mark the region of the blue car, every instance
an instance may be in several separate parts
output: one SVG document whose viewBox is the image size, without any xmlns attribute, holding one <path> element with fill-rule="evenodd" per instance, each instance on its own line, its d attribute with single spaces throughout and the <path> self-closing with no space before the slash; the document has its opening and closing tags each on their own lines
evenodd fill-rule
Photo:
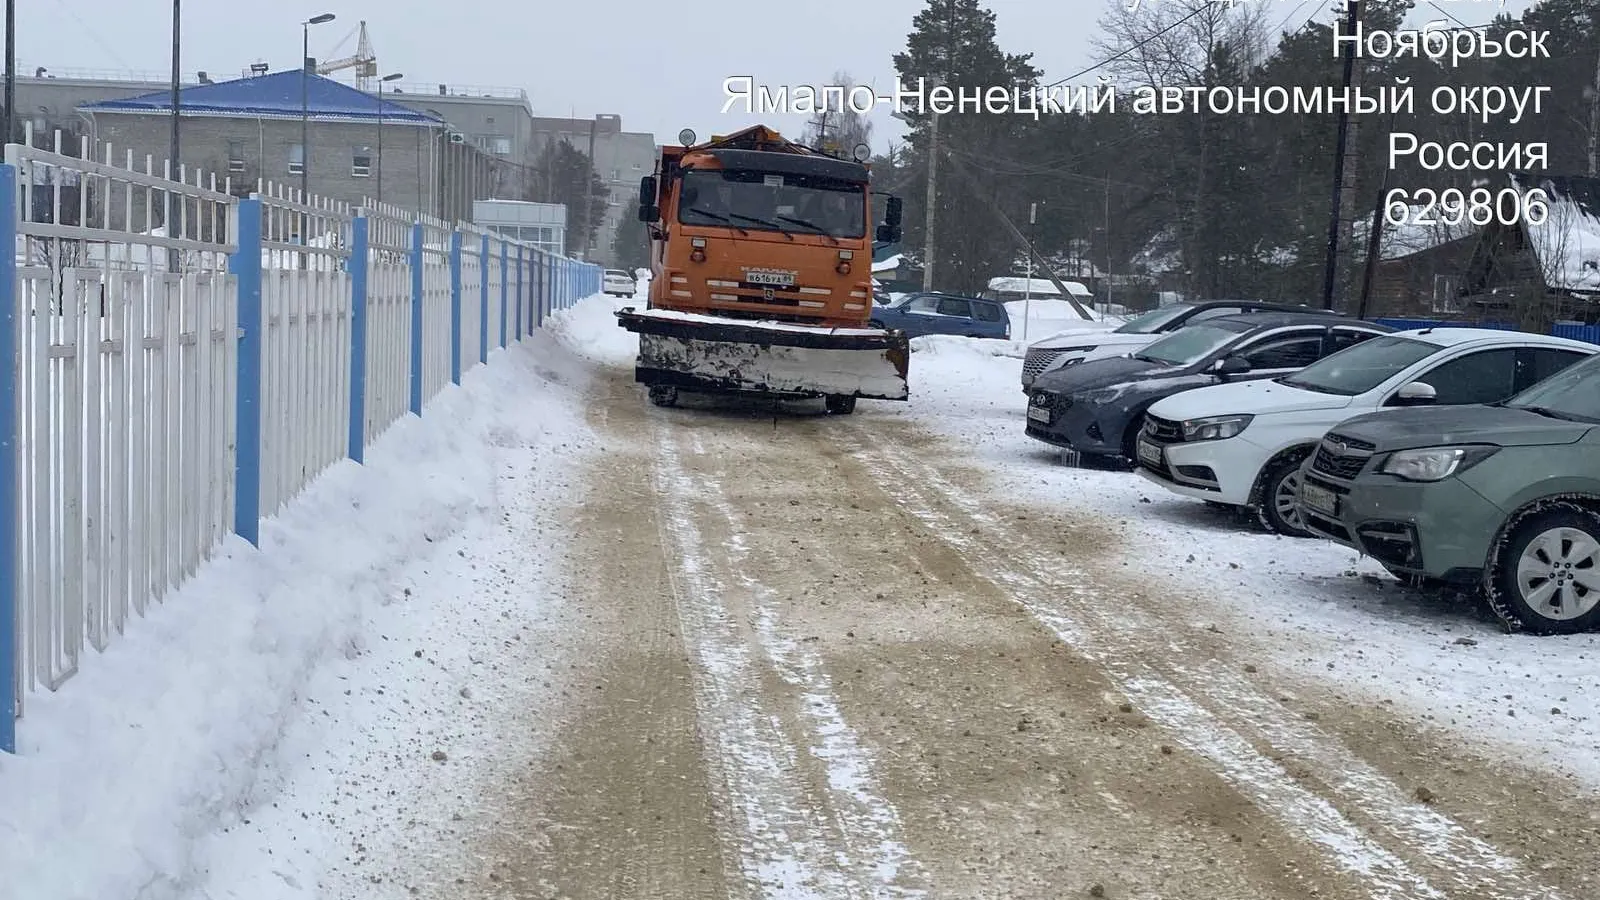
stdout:
<svg viewBox="0 0 1600 900">
<path fill-rule="evenodd" d="M 1010 340 L 1010 322 L 1005 307 L 997 301 L 935 292 L 916 292 L 904 296 L 893 306 L 873 306 L 871 327 L 896 329 L 913 338 L 932 334 Z"/>
</svg>

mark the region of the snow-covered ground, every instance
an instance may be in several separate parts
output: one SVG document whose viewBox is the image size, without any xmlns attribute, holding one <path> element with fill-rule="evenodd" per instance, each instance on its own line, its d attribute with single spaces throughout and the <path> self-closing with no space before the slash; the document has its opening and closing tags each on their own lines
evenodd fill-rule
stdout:
<svg viewBox="0 0 1600 900">
<path fill-rule="evenodd" d="M 0 895 L 19 900 L 106 900 L 140 897 L 270 898 L 372 896 L 373 861 L 445 852 L 445 828 L 477 778 L 491 777 L 512 718 L 537 705 L 538 691 L 506 660 L 535 643 L 553 660 L 560 640 L 546 632 L 559 622 L 560 573 L 549 563 L 559 554 L 569 490 L 592 441 L 579 399 L 588 368 L 557 347 L 567 313 L 556 313 L 552 329 L 492 358 L 434 401 L 422 419 L 404 418 L 369 450 L 367 466 L 339 463 L 263 530 L 260 552 L 234 537 L 216 561 L 142 619 L 57 695 L 34 695 L 20 724 L 20 754 L 0 761 Z M 570 313 L 587 328 L 593 301 Z"/>
<path fill-rule="evenodd" d="M 869 413 L 906 416 L 960 445 L 1003 496 L 1058 508 L 1068 506 L 1129 527 L 1128 561 L 1189 586 L 1185 598 L 1197 622 L 1214 623 L 1274 654 L 1273 664 L 1335 687 L 1358 703 L 1395 703 L 1416 721 L 1476 742 L 1491 738 L 1510 760 L 1547 765 L 1600 791 L 1600 635 L 1545 638 L 1505 634 L 1472 602 L 1404 588 L 1375 563 L 1329 542 L 1274 537 L 1195 501 L 1169 494 L 1129 472 L 1100 471 L 1063 464 L 1059 452 L 1025 435 L 1025 397 L 1018 388 L 1020 361 L 994 343 L 946 336 L 915 340 L 909 404 L 872 404 Z"/>
<path fill-rule="evenodd" d="M 387 861 L 461 854 L 460 833 L 479 813 L 467 801 L 480 785 L 505 783 L 507 735 L 517 735 L 519 752 L 535 752 L 543 734 L 529 717 L 557 702 L 548 684 L 526 677 L 530 665 L 560 669 L 583 616 L 565 609 L 561 547 L 584 456 L 600 449 L 585 421 L 585 383 L 596 364 L 628 367 L 638 346 L 611 313 L 635 302 L 595 296 L 553 316 L 548 328 L 445 391 L 421 420 L 405 418 L 371 449 L 367 466 L 340 463 L 265 528 L 260 552 L 234 539 L 217 559 L 54 695 L 31 696 L 19 756 L 0 760 L 0 895 L 22 899 L 403 897 L 406 885 L 381 882 Z M 1127 534 L 1126 560 L 1173 586 L 1194 617 L 1260 652 L 1259 664 L 1330 686 L 1354 704 L 1393 704 L 1419 722 L 1562 773 L 1588 789 L 1599 787 L 1600 637 L 1540 638 L 1504 635 L 1470 606 L 1402 588 L 1374 565 L 1327 543 L 1269 537 L 1194 502 L 1166 495 L 1130 473 L 1074 469 L 1024 434 L 1019 343 L 934 337 L 914 341 L 910 403 L 865 403 L 857 416 L 905 417 L 950 439 L 951 457 L 984 470 L 994 497 L 1078 511 Z"/>
</svg>

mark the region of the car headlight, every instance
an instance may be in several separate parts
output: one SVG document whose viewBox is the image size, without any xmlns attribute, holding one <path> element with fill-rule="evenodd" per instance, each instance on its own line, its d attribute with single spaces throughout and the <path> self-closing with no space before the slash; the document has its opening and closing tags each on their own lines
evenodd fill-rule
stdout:
<svg viewBox="0 0 1600 900">
<path fill-rule="evenodd" d="M 1390 454 L 1379 469 L 1381 473 L 1395 476 L 1409 481 L 1428 482 L 1437 482 L 1455 475 L 1488 458 L 1498 451 L 1499 447 L 1477 445 L 1458 447 L 1438 447 L 1401 451 Z"/>
<path fill-rule="evenodd" d="M 1181 425 L 1185 441 L 1201 441 L 1229 439 L 1241 433 L 1253 419 L 1252 415 L 1241 414 L 1200 418 L 1182 422 Z"/>
</svg>

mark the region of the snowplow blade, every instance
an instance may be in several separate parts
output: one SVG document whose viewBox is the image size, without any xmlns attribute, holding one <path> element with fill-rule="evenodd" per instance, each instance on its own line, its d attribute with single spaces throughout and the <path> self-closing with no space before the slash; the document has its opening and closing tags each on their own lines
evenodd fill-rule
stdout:
<svg viewBox="0 0 1600 900">
<path fill-rule="evenodd" d="M 744 322 L 674 311 L 654 310 L 636 311 L 628 307 L 615 313 L 621 326 L 640 335 L 640 346 L 635 381 L 651 385 L 670 385 L 684 390 L 773 394 L 795 397 L 846 396 L 867 399 L 906 400 L 909 341 L 900 331 L 830 328 L 771 322 Z"/>
</svg>

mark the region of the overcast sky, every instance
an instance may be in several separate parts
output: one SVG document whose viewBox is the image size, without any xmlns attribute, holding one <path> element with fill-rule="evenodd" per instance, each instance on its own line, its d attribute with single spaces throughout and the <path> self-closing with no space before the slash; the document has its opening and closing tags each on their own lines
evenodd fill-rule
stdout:
<svg viewBox="0 0 1600 900">
<path fill-rule="evenodd" d="M 301 20 L 330 11 L 337 21 L 312 27 L 311 55 L 328 60 L 354 53 L 357 23 L 366 20 L 382 73 L 403 72 L 408 82 L 517 87 L 527 90 L 536 114 L 587 117 L 600 113 L 621 114 L 625 130 L 652 132 L 665 143 L 687 126 L 703 137 L 761 121 L 798 136 L 806 116 L 745 116 L 740 106 L 723 114 L 725 77 L 745 74 L 768 86 L 825 85 L 839 69 L 891 96 L 894 88 L 893 54 L 902 50 L 923 0 L 752 0 L 717 7 L 664 5 L 656 0 L 476 0 L 329 0 L 325 3 L 243 4 L 235 0 L 183 0 L 183 71 L 205 70 L 215 79 L 235 77 L 259 60 L 279 69 L 295 67 L 301 46 Z M 164 0 L 38 0 L 17 4 L 18 69 L 93 70 L 162 75 L 170 70 L 171 3 Z M 997 17 L 999 43 L 1006 52 L 1032 52 L 1047 81 L 1066 77 L 1095 62 L 1089 42 L 1108 4 L 1127 0 L 986 0 Z M 1258 0 L 1280 8 L 1290 29 L 1314 14 L 1328 19 L 1327 0 Z M 1474 25 L 1501 9 L 1500 2 L 1443 2 Z M 876 150 L 901 131 L 882 106 L 874 121 Z M 1529 0 L 1508 0 L 1505 9 L 1520 10 Z"/>
</svg>

